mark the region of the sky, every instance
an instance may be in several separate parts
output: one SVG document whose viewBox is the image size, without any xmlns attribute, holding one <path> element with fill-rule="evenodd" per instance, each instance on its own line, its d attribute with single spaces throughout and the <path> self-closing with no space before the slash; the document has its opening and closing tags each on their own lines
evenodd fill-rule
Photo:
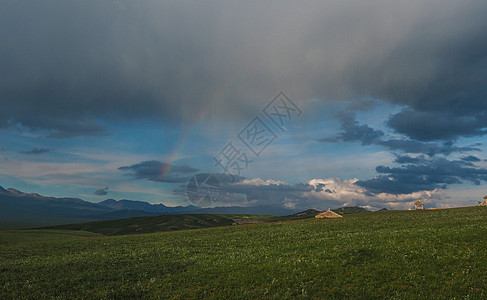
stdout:
<svg viewBox="0 0 487 300">
<path fill-rule="evenodd" d="M 0 185 L 51 196 L 76 197 L 95 203 L 109 198 L 139 200 L 174 206 L 192 204 L 186 196 L 186 186 L 195 174 L 214 174 L 221 188 L 214 206 L 276 206 L 297 209 L 315 208 L 320 209 L 357 205 L 372 209 L 408 209 L 419 198 L 429 207 L 451 207 L 477 204 L 487 192 L 487 158 L 484 137 L 487 132 L 487 1 L 429 1 L 341 0 L 319 1 L 36 1 L 1 1 L 0 20 Z"/>
</svg>

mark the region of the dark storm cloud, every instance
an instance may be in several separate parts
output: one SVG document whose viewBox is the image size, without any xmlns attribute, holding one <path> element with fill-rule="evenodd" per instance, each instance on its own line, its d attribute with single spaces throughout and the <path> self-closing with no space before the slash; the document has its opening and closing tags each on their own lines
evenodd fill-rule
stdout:
<svg viewBox="0 0 487 300">
<path fill-rule="evenodd" d="M 468 162 L 479 162 L 482 161 L 478 158 L 474 156 L 470 155 L 469 156 L 463 157 L 461 159 Z"/>
<path fill-rule="evenodd" d="M 363 187 L 367 189 L 372 193 L 379 193 L 402 194 L 409 194 L 414 192 L 423 191 L 430 191 L 439 188 L 445 189 L 447 187 L 446 184 L 441 185 L 437 183 L 432 184 L 432 183 L 422 178 L 415 175 L 403 174 L 399 174 L 395 176 L 391 176 L 381 175 L 364 181 L 360 181 L 356 182 L 356 185 Z"/>
<path fill-rule="evenodd" d="M 33 3 L 18 1 L 3 2 L 0 12 L 0 128 L 20 124 L 31 129 L 48 129 L 52 137 L 63 138 L 75 136 L 109 134 L 100 121 L 155 120 L 167 123 L 191 121 L 202 108 L 219 118 L 247 118 L 283 88 L 299 99 L 348 99 L 367 98 L 380 99 L 408 106 L 411 113 L 393 116 L 390 123 L 397 131 L 418 139 L 454 139 L 458 137 L 484 134 L 487 90 L 485 86 L 487 67 L 487 2 L 479 0 L 450 2 L 415 0 L 402 2 L 379 0 L 362 2 L 342 0 L 298 2 L 288 1 L 277 6 L 269 2 L 237 2 L 219 1 L 200 3 L 153 1 L 67 1 L 50 0 Z M 434 131 L 423 133 L 405 123 L 402 118 L 413 118 L 426 122 L 421 113 L 432 114 L 429 125 Z M 455 116 L 451 119 L 462 121 L 457 125 L 447 124 L 439 117 L 443 114 Z M 442 133 L 443 126 L 452 132 Z"/>
<path fill-rule="evenodd" d="M 360 125 L 358 121 L 356 121 L 355 113 L 351 112 L 341 112 L 336 116 L 341 124 L 340 132 L 334 137 L 323 138 L 318 141 L 323 142 L 331 142 L 335 143 L 342 142 L 359 142 L 363 145 L 377 145 L 382 146 L 392 151 L 401 151 L 407 153 L 418 153 L 425 154 L 429 156 L 434 156 L 440 154 L 447 155 L 456 152 L 462 152 L 479 150 L 478 148 L 472 147 L 456 147 L 453 142 L 449 141 L 441 143 L 433 142 L 423 142 L 406 138 L 400 139 L 390 139 L 386 138 L 384 132 L 372 128 L 367 125 Z"/>
<path fill-rule="evenodd" d="M 20 151 L 21 154 L 34 155 L 42 154 L 50 151 L 50 149 L 44 148 L 33 148 L 32 150 L 26 151 Z"/>
<path fill-rule="evenodd" d="M 460 160 L 453 161 L 437 156 L 442 155 L 446 156 L 454 152 L 465 152 L 479 150 L 476 145 L 465 147 L 455 146 L 453 141 L 429 142 L 414 140 L 407 137 L 401 138 L 388 139 L 382 131 L 376 130 L 366 125 L 360 125 L 356 120 L 354 112 L 342 112 L 336 116 L 341 124 L 341 131 L 334 137 L 321 139 L 320 142 L 359 142 L 363 145 L 376 145 L 385 147 L 391 151 L 398 151 L 410 154 L 422 154 L 415 157 L 394 153 L 396 157 L 394 162 L 403 166 L 394 168 L 382 166 L 378 166 L 376 170 L 380 175 L 368 180 L 362 180 L 355 183 L 359 186 L 365 188 L 372 193 L 407 194 L 422 191 L 429 191 L 437 189 L 445 189 L 448 185 L 469 182 L 479 184 L 483 181 L 487 181 L 487 169 L 477 169 L 473 163 L 481 160 L 472 155 L 464 157 Z"/>
<path fill-rule="evenodd" d="M 420 163 L 425 162 L 426 159 L 425 156 L 421 155 L 417 157 L 411 157 L 407 155 L 402 156 L 398 155 L 396 155 L 394 162 L 400 164 L 416 164 Z"/>
<path fill-rule="evenodd" d="M 185 165 L 181 166 L 171 164 L 158 161 L 145 161 L 140 163 L 129 166 L 118 167 L 120 168 L 118 169 L 125 172 L 136 179 L 147 179 L 151 181 L 177 183 L 187 182 L 190 177 L 194 173 L 199 170 Z"/>
<path fill-rule="evenodd" d="M 377 166 L 376 171 L 380 174 L 384 174 L 368 180 L 362 181 L 358 181 L 356 184 L 369 190 L 374 193 L 408 194 L 414 192 L 439 188 L 443 189 L 452 184 L 459 184 L 465 182 L 470 182 L 478 185 L 482 182 L 487 181 L 487 169 L 475 167 L 471 162 L 460 160 L 454 161 L 443 158 L 439 158 L 425 159 L 424 157 L 414 158 L 400 157 L 399 161 L 409 163 L 400 167 Z"/>
<path fill-rule="evenodd" d="M 339 112 L 336 116 L 339 120 L 341 124 L 341 131 L 336 137 L 326 138 L 320 139 L 321 142 L 350 142 L 359 141 L 362 145 L 366 145 L 375 144 L 379 142 L 382 136 L 384 136 L 384 132 L 372 128 L 366 125 L 360 125 L 355 117 L 355 113 L 351 112 Z"/>
<path fill-rule="evenodd" d="M 226 192 L 244 194 L 246 195 L 248 201 L 252 201 L 254 200 L 261 201 L 261 204 L 267 204 L 284 203 L 286 199 L 304 199 L 303 193 L 315 190 L 315 188 L 307 184 L 302 184 L 302 183 L 294 185 L 284 184 L 276 184 L 258 185 L 251 183 L 244 183 L 232 184 L 226 185 L 224 189 Z"/>
<path fill-rule="evenodd" d="M 484 135 L 487 131 L 483 128 L 487 126 L 486 112 L 474 113 L 467 115 L 459 115 L 454 111 L 427 111 L 415 111 L 408 109 L 400 112 L 392 116 L 388 121 L 388 125 L 397 132 L 408 136 L 414 139 L 423 141 L 436 140 L 454 140 L 460 137 L 477 136 Z"/>
<path fill-rule="evenodd" d="M 371 110 L 379 105 L 379 102 L 372 100 L 364 100 L 360 101 L 354 101 L 347 106 L 347 110 L 352 111 L 367 111 Z"/>
<path fill-rule="evenodd" d="M 110 188 L 106 187 L 105 188 L 101 188 L 96 190 L 94 193 L 95 195 L 99 196 L 103 196 L 108 194 L 108 189 Z"/>
<path fill-rule="evenodd" d="M 481 149 L 474 147 L 470 146 L 462 147 L 458 147 L 453 144 L 448 142 L 442 143 L 436 143 L 428 142 L 430 143 L 421 142 L 413 140 L 405 139 L 393 139 L 389 140 L 384 140 L 379 142 L 378 144 L 386 147 L 391 150 L 397 150 L 402 151 L 406 153 L 421 153 L 426 154 L 429 156 L 434 156 L 439 154 L 448 155 L 454 152 L 459 152 L 478 151 Z"/>
</svg>

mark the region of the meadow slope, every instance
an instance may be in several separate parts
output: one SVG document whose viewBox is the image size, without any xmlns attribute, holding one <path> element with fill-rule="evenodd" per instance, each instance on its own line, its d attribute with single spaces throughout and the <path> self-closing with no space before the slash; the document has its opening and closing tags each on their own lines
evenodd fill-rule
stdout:
<svg viewBox="0 0 487 300">
<path fill-rule="evenodd" d="M 123 236 L 82 237 L 58 240 L 18 241 L 6 239 L 0 241 L 0 298 L 28 298 L 32 299 L 53 298 L 119 298 L 142 297 L 165 298 L 267 298 L 272 299 L 295 298 L 352 298 L 356 299 L 411 298 L 452 298 L 485 299 L 487 295 L 487 209 L 482 207 L 421 211 L 394 211 L 348 215 L 341 219 L 325 220 L 312 219 L 204 229 Z"/>
<path fill-rule="evenodd" d="M 164 215 L 148 217 L 138 217 L 114 220 L 71 224 L 48 227 L 45 229 L 53 229 L 85 231 L 107 235 L 118 235 L 139 234 L 169 231 L 196 229 L 225 226 L 230 226 L 234 224 L 259 223 L 267 221 L 278 220 L 280 217 L 268 215 L 244 215 L 222 214 L 179 214 L 177 215 Z"/>
</svg>

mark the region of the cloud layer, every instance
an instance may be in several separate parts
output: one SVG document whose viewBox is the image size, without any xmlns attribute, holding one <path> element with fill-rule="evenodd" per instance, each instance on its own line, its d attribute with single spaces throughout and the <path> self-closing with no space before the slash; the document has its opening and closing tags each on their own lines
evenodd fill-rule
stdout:
<svg viewBox="0 0 487 300">
<path fill-rule="evenodd" d="M 130 166 L 125 166 L 119 167 L 119 170 L 126 172 L 129 175 L 136 179 L 147 179 L 151 181 L 177 183 L 187 182 L 193 173 L 199 170 L 185 165 L 181 166 L 171 164 L 158 161 L 144 161 Z"/>
<path fill-rule="evenodd" d="M 378 194 L 382 193 L 395 194 L 409 194 L 422 191 L 431 191 L 439 189 L 445 189 L 451 184 L 457 184 L 468 182 L 478 185 L 483 181 L 487 181 L 487 169 L 477 167 L 473 164 L 481 160 L 473 155 L 464 156 L 461 160 L 450 160 L 444 157 L 456 152 L 462 153 L 481 150 L 473 146 L 463 147 L 455 146 L 454 142 L 448 140 L 441 142 L 424 142 L 422 138 L 418 138 L 410 132 L 401 138 L 390 138 L 382 131 L 374 129 L 366 125 L 360 125 L 356 119 L 354 112 L 341 112 L 336 116 L 342 126 L 336 136 L 319 139 L 320 142 L 360 142 L 362 146 L 373 145 L 381 146 L 395 153 L 417 154 L 415 157 L 407 155 L 397 154 L 394 162 L 401 165 L 401 167 L 378 166 L 376 170 L 380 175 L 370 179 L 356 181 L 355 184 L 366 189 L 369 193 Z M 424 132 L 434 132 L 435 128 L 423 128 Z M 416 126 L 413 119 L 411 124 L 407 123 L 410 128 Z M 440 128 L 448 129 L 446 125 Z M 394 128 L 389 121 L 388 125 Z M 455 131 L 451 131 L 454 136 Z"/>
<path fill-rule="evenodd" d="M 101 188 L 96 190 L 94 193 L 94 195 L 100 196 L 104 196 L 108 194 L 108 189 L 110 188 L 106 187 L 105 188 Z"/>
<path fill-rule="evenodd" d="M 27 151 L 20 151 L 21 154 L 34 155 L 42 154 L 48 152 L 52 150 L 45 148 L 38 148 L 36 147 L 31 150 Z"/>
<path fill-rule="evenodd" d="M 344 142 L 359 142 L 363 145 L 377 145 L 382 146 L 392 151 L 400 151 L 406 153 L 426 154 L 430 156 L 440 155 L 438 154 L 448 155 L 454 152 L 465 152 L 479 150 L 478 148 L 472 147 L 461 147 L 455 146 L 453 142 L 449 141 L 439 142 L 426 142 L 415 140 L 414 137 L 408 136 L 401 138 L 393 138 L 387 137 L 383 131 L 374 129 L 365 124 L 361 125 L 356 121 L 355 112 L 340 112 L 336 116 L 341 125 L 340 131 L 336 136 L 319 139 L 320 142 L 331 142 L 335 143 Z M 424 132 L 429 132 L 429 129 L 423 128 Z"/>
<path fill-rule="evenodd" d="M 332 207 L 341 203 L 377 206 L 386 202 L 391 208 L 415 197 L 429 198 L 451 184 L 466 183 L 480 184 L 486 180 L 486 170 L 481 167 L 481 159 L 474 155 L 479 145 L 462 145 L 462 138 L 484 136 L 487 131 L 487 2 L 483 0 L 452 1 L 448 0 L 369 1 L 336 0 L 299 2 L 285 1 L 278 6 L 269 2 L 231 2 L 220 0 L 205 3 L 161 1 L 72 1 L 48 0 L 32 4 L 16 1 L 3 2 L 0 17 L 0 129 L 40 132 L 43 137 L 62 139 L 83 136 L 103 137 L 112 134 L 113 124 L 151 123 L 164 128 L 190 126 L 203 119 L 236 122 L 254 115 L 279 91 L 284 90 L 298 105 L 348 100 L 355 100 L 345 111 L 336 115 L 340 123 L 340 131 L 319 141 L 338 143 L 357 142 L 364 146 L 382 147 L 396 155 L 396 160 L 389 165 L 381 163 L 374 178 L 350 179 L 318 179 L 296 184 L 257 179 L 220 180 L 227 191 L 225 201 L 237 201 L 277 203 L 290 207 L 302 205 Z M 168 183 L 185 183 L 198 169 L 142 158 L 113 168 L 131 178 Z M 402 109 L 389 116 L 381 130 L 358 122 L 356 114 L 373 108 L 383 102 L 398 104 Z M 63 173 L 56 174 L 45 165 L 38 165 L 42 175 L 47 171 L 64 180 L 68 177 Z M 48 152 L 46 147 L 19 152 L 34 155 Z M 93 180 L 94 166 L 90 166 L 86 178 Z M 32 173 L 28 167 L 15 172 Z M 103 195 L 108 190 L 100 189 L 94 193 Z"/>
<path fill-rule="evenodd" d="M 477 167 L 471 162 L 463 160 L 450 160 L 443 158 L 439 158 L 427 159 L 423 157 L 416 158 L 400 157 L 395 162 L 405 163 L 400 167 L 377 166 L 376 171 L 380 174 L 384 174 L 371 179 L 357 182 L 357 185 L 364 187 L 375 193 L 383 193 L 406 194 L 420 191 L 440 189 L 444 189 L 451 184 L 458 184 L 468 182 L 478 185 L 482 182 L 487 181 L 487 169 Z"/>
<path fill-rule="evenodd" d="M 255 205 L 278 206 L 296 209 L 304 209 L 311 208 L 322 209 L 335 208 L 345 206 L 359 206 L 366 207 L 370 209 L 379 209 L 385 207 L 389 209 L 401 209 L 410 208 L 413 202 L 418 199 L 422 199 L 427 203 L 431 205 L 436 205 L 435 199 L 438 199 L 438 190 L 436 189 L 399 194 L 395 194 L 384 191 L 373 193 L 369 192 L 369 189 L 357 184 L 359 179 L 343 179 L 335 178 L 313 179 L 305 183 L 301 183 L 293 185 L 288 183 L 256 178 L 252 179 L 243 179 L 237 182 L 224 184 L 222 186 L 222 191 L 218 205 Z"/>
<path fill-rule="evenodd" d="M 3 4 L 0 14 L 0 102 L 0 127 L 4 128 L 18 124 L 33 130 L 48 130 L 47 136 L 62 138 L 84 135 L 105 135 L 111 132 L 99 121 L 156 120 L 168 123 L 193 121 L 201 110 L 209 111 L 216 118 L 234 118 L 253 113 L 281 89 L 300 99 L 348 99 L 371 97 L 408 106 L 407 110 L 391 117 L 389 124 L 399 132 L 420 140 L 454 139 L 466 135 L 483 135 L 486 122 L 487 22 L 487 3 L 483 1 L 400 1 L 371 0 L 364 2 L 336 0 L 299 3 L 288 1 L 278 6 L 265 2 L 260 3 L 216 1 L 204 3 L 153 1 L 110 1 L 98 2 L 49 0 L 34 4 L 12 1 Z M 426 133 L 419 129 L 427 126 L 433 130 Z"/>
</svg>

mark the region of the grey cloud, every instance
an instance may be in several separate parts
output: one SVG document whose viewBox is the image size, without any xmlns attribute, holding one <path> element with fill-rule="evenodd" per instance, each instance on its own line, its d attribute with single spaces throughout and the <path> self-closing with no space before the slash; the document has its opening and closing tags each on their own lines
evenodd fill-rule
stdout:
<svg viewBox="0 0 487 300">
<path fill-rule="evenodd" d="M 151 181 L 177 183 L 187 182 L 191 175 L 199 170 L 185 165 L 181 166 L 171 164 L 158 161 L 145 161 L 129 166 L 125 166 L 119 167 L 119 171 L 120 170 L 125 172 L 136 179 L 147 179 Z"/>
<path fill-rule="evenodd" d="M 399 164 L 416 164 L 424 162 L 426 160 L 425 156 L 421 155 L 417 157 L 413 157 L 406 155 L 400 156 L 402 155 L 396 155 L 396 157 L 394 161 L 395 162 Z"/>
<path fill-rule="evenodd" d="M 377 101 L 371 100 L 363 100 L 359 101 L 354 101 L 347 105 L 347 110 L 352 111 L 368 111 L 378 106 L 379 103 Z"/>
<path fill-rule="evenodd" d="M 315 189 L 316 191 L 321 192 L 325 186 L 325 184 L 318 184 Z"/>
<path fill-rule="evenodd" d="M 362 145 L 366 145 L 375 144 L 379 142 L 381 137 L 384 136 L 384 132 L 372 128 L 366 125 L 359 125 L 355 118 L 355 113 L 351 112 L 340 112 L 336 116 L 339 120 L 341 124 L 341 131 L 336 137 L 324 138 L 318 141 L 325 142 L 341 142 L 339 141 L 348 142 L 359 141 Z"/>
<path fill-rule="evenodd" d="M 414 153 L 425 154 L 429 156 L 434 156 L 440 154 L 447 155 L 456 152 L 460 152 L 475 151 L 480 149 L 473 147 L 456 147 L 452 141 L 440 143 L 416 141 L 407 138 L 399 139 L 390 139 L 386 138 L 384 132 L 372 128 L 367 125 L 360 125 L 356 120 L 354 112 L 340 112 L 337 116 L 341 124 L 341 131 L 336 135 L 337 136 L 319 139 L 320 142 L 332 142 L 336 143 L 341 142 L 359 142 L 363 145 L 379 145 L 393 151 L 402 151 L 406 153 Z"/>
<path fill-rule="evenodd" d="M 361 181 L 356 182 L 356 185 L 363 187 L 367 189 L 372 193 L 379 193 L 402 194 L 407 194 L 420 191 L 429 191 L 433 190 L 437 188 L 446 188 L 446 184 L 441 185 L 436 183 L 434 184 L 422 178 L 415 175 L 403 174 L 399 174 L 393 177 L 384 175 L 380 175 L 376 177 L 367 180 Z"/>
<path fill-rule="evenodd" d="M 487 181 L 487 170 L 475 168 L 473 163 L 480 160 L 474 156 L 467 156 L 457 161 L 452 161 L 436 156 L 441 155 L 448 155 L 454 152 L 478 151 L 477 145 L 462 147 L 455 146 L 454 141 L 434 142 L 427 142 L 403 138 L 388 139 L 383 132 L 358 123 L 355 118 L 355 114 L 351 112 L 342 112 L 337 116 L 341 124 L 341 131 L 334 137 L 319 140 L 325 142 L 359 142 L 363 145 L 377 145 L 382 146 L 392 151 L 399 151 L 410 154 L 422 154 L 415 157 L 407 155 L 396 155 L 394 162 L 403 165 L 400 167 L 392 168 L 379 165 L 375 170 L 381 175 L 367 180 L 358 181 L 356 185 L 366 188 L 370 193 L 408 194 L 421 191 L 430 191 L 436 189 L 444 189 L 451 184 L 458 184 L 466 181 L 478 184 L 482 181 Z M 429 160 L 425 155 L 430 156 Z"/>
<path fill-rule="evenodd" d="M 44 126 L 40 125 L 39 123 L 33 124 L 29 127 L 34 129 L 48 128 L 54 131 L 46 136 L 49 138 L 56 138 L 60 139 L 81 136 L 106 136 L 111 134 L 105 126 L 98 124 L 92 119 L 82 119 L 80 120 L 55 120 L 55 122 L 50 122 L 42 123 L 46 125 Z M 29 126 L 30 121 L 21 123 L 24 125 Z"/>
<path fill-rule="evenodd" d="M 433 111 L 415 111 L 408 109 L 394 115 L 388 120 L 388 125 L 397 132 L 408 136 L 414 139 L 423 141 L 436 140 L 455 140 L 461 137 L 484 135 L 487 131 L 483 128 L 487 126 L 487 120 L 485 117 L 485 112 L 473 114 L 467 116 L 463 115 L 459 115 L 454 111 L 441 111 L 441 107 L 439 112 Z"/>
<path fill-rule="evenodd" d="M 231 184 L 224 186 L 229 192 L 246 194 L 249 201 L 263 199 L 268 200 L 272 199 L 276 200 L 281 199 L 281 200 L 285 197 L 289 197 L 295 193 L 302 194 L 300 193 L 306 192 L 313 191 L 315 188 L 307 184 L 298 184 L 294 185 L 280 184 L 258 185 L 237 183 L 239 184 Z"/>
<path fill-rule="evenodd" d="M 453 161 L 443 158 L 435 158 L 428 160 L 423 158 L 418 160 L 410 160 L 410 164 L 399 167 L 393 167 L 379 166 L 375 169 L 378 173 L 383 174 L 371 179 L 363 181 L 358 181 L 356 184 L 365 188 L 374 193 L 408 194 L 414 192 L 439 188 L 444 189 L 449 185 L 462 183 L 467 181 L 478 185 L 482 182 L 487 180 L 487 169 L 481 168 L 477 168 L 470 162 L 461 160 Z"/>
<path fill-rule="evenodd" d="M 386 147 L 390 150 L 398 150 L 402 151 L 406 153 L 419 153 L 426 154 L 429 156 L 434 156 L 439 154 L 448 155 L 454 152 L 458 152 L 479 151 L 479 148 L 467 146 L 468 147 L 459 147 L 455 146 L 451 143 L 429 143 L 421 142 L 413 140 L 405 139 L 393 139 L 389 140 L 384 140 L 379 142 L 378 144 Z"/>
<path fill-rule="evenodd" d="M 26 151 L 20 151 L 20 153 L 30 155 L 36 155 L 45 153 L 50 151 L 50 149 L 44 148 L 33 148 L 32 150 Z"/>
<path fill-rule="evenodd" d="M 234 195 L 244 195 L 246 200 L 254 205 L 277 206 L 284 206 L 285 203 L 290 202 L 295 203 L 297 208 L 306 209 L 304 208 L 315 207 L 318 203 L 320 208 L 327 206 L 332 207 L 337 207 L 341 206 L 343 202 L 330 199 L 315 199 L 309 195 L 309 192 L 317 191 L 321 191 L 324 185 L 320 185 L 315 188 L 315 187 L 305 183 L 299 183 L 294 185 L 284 184 L 278 184 L 258 185 L 251 183 L 236 182 L 238 183 L 230 183 L 222 185 L 223 200 L 226 201 L 226 204 L 231 203 L 232 199 L 235 201 L 241 201 L 242 200 Z"/>
<path fill-rule="evenodd" d="M 455 2 L 413 0 L 405 2 L 370 0 L 364 3 L 349 0 L 313 1 L 304 3 L 286 2 L 278 6 L 265 2 L 236 2 L 220 1 L 200 3 L 152 1 L 107 1 L 99 2 L 47 0 L 33 4 L 19 1 L 3 2 L 0 14 L 0 102 L 0 129 L 19 123 L 29 128 L 52 130 L 52 137 L 63 138 L 75 136 L 109 134 L 99 121 L 155 120 L 168 123 L 191 122 L 196 114 L 204 108 L 218 118 L 246 118 L 274 96 L 276 90 L 286 89 L 303 99 L 341 99 L 374 98 L 406 105 L 416 112 L 434 113 L 438 110 L 468 117 L 472 112 L 475 120 L 486 112 L 487 32 L 487 2 L 478 0 Z M 484 132 L 476 123 L 471 131 L 454 127 L 455 134 L 423 136 L 401 125 L 396 129 L 412 137 L 449 139 Z M 436 118 L 432 128 L 442 127 L 443 121 Z"/>
<path fill-rule="evenodd" d="M 468 162 L 480 162 L 481 160 L 477 157 L 470 155 L 469 156 L 463 157 L 461 159 Z"/>
<path fill-rule="evenodd" d="M 106 187 L 105 188 L 101 188 L 96 190 L 94 193 L 94 194 L 99 196 L 103 196 L 108 194 L 108 189 L 110 188 Z"/>
</svg>

